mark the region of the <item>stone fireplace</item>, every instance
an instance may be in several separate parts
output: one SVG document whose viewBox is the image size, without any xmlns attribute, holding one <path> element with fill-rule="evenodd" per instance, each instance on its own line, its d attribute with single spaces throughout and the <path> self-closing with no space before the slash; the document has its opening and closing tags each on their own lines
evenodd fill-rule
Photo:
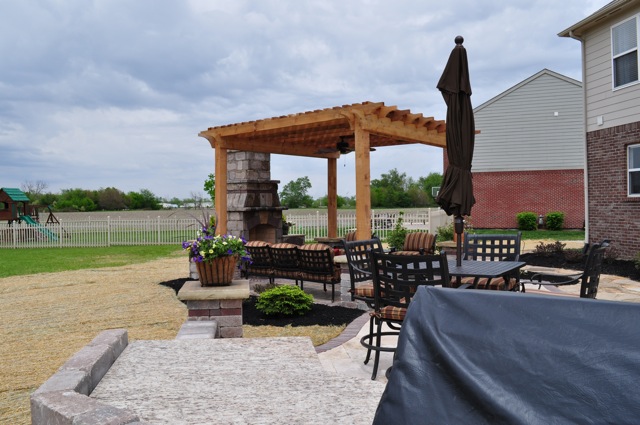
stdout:
<svg viewBox="0 0 640 425">
<path fill-rule="evenodd" d="M 228 151 L 227 214 L 227 231 L 231 234 L 243 237 L 248 240 L 260 240 L 272 243 L 282 241 L 282 212 L 286 207 L 281 207 L 277 191 L 279 180 L 271 180 L 270 169 L 270 154 L 262 153 L 238 151 Z"/>
</svg>

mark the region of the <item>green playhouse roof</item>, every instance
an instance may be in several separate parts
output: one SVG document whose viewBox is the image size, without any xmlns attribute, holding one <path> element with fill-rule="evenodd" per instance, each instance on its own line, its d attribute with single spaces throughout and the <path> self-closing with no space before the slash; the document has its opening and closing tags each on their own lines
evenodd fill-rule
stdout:
<svg viewBox="0 0 640 425">
<path fill-rule="evenodd" d="M 9 197 L 12 200 L 18 202 L 22 202 L 24 201 L 29 202 L 30 200 L 25 193 L 20 190 L 21 189 L 13 188 L 0 188 L 0 191 L 4 191 Z"/>
</svg>

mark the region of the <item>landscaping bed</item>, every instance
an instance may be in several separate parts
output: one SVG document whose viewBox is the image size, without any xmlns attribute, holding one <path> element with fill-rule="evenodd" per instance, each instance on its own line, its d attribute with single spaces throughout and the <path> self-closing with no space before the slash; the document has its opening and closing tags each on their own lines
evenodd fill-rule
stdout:
<svg viewBox="0 0 640 425">
<path fill-rule="evenodd" d="M 520 255 L 520 260 L 526 262 L 527 265 L 544 267 L 568 269 L 573 270 L 584 270 L 584 262 L 580 259 L 576 260 L 573 256 L 568 259 L 563 251 L 543 254 L 529 253 Z M 633 261 L 605 259 L 602 265 L 602 273 L 604 274 L 625 277 L 636 281 L 640 281 L 640 272 L 635 267 Z"/>
<path fill-rule="evenodd" d="M 284 327 L 290 325 L 294 327 L 299 326 L 342 326 L 348 324 L 363 314 L 362 310 L 316 303 L 312 305 L 311 311 L 304 315 L 300 316 L 281 317 L 275 316 L 266 316 L 254 307 L 258 296 L 252 296 L 243 302 L 243 324 L 254 326 L 269 326 Z M 184 278 L 159 283 L 164 286 L 171 287 L 177 293 L 185 282 L 192 279 Z"/>
</svg>

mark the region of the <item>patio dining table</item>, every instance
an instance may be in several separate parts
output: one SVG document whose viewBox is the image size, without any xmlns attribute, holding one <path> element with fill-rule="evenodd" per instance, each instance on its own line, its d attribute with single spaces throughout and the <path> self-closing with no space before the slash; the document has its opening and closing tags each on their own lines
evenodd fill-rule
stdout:
<svg viewBox="0 0 640 425">
<path fill-rule="evenodd" d="M 462 260 L 460 266 L 456 266 L 456 259 L 449 259 L 448 262 L 449 273 L 451 277 L 456 277 L 459 285 L 461 277 L 472 277 L 476 278 L 473 287 L 477 286 L 478 279 L 483 278 L 507 278 L 518 272 L 527 263 L 518 261 L 488 261 Z"/>
</svg>

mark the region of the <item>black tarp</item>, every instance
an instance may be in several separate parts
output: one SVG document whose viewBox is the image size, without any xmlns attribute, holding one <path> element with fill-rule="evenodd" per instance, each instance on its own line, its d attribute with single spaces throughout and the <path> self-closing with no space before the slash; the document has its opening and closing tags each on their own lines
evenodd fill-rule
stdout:
<svg viewBox="0 0 640 425">
<path fill-rule="evenodd" d="M 377 409 L 374 424 L 628 424 L 640 424 L 640 304 L 493 291 L 420 287 L 410 305 L 398 342 L 398 348 L 387 386 Z"/>
</svg>

